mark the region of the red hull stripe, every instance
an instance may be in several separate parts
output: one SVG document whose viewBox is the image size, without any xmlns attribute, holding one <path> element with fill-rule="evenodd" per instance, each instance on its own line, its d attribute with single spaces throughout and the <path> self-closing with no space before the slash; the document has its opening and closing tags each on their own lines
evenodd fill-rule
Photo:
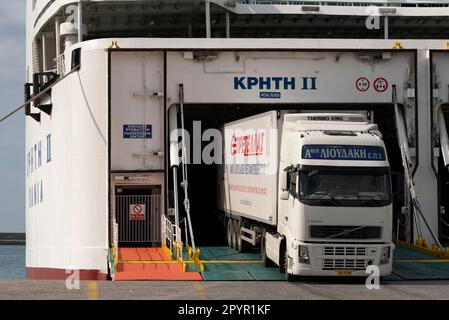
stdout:
<svg viewBox="0 0 449 320">
<path fill-rule="evenodd" d="M 66 274 L 66 270 L 62 269 L 50 268 L 35 268 L 27 267 L 26 272 L 27 270 L 27 278 L 33 280 L 66 280 L 70 274 Z M 98 270 L 80 270 L 80 280 L 86 281 L 87 280 L 94 280 L 103 281 L 108 280 L 107 274 L 102 273 Z"/>
</svg>

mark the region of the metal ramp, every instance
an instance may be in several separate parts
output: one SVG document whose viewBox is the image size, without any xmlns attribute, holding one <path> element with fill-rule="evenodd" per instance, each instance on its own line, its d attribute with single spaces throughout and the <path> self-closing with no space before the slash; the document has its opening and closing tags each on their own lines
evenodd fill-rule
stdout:
<svg viewBox="0 0 449 320">
<path fill-rule="evenodd" d="M 398 245 L 394 251 L 393 270 L 392 275 L 386 278 L 386 280 L 393 281 L 416 280 L 449 280 L 449 259 L 439 259 L 434 256 Z"/>
<path fill-rule="evenodd" d="M 280 281 L 286 280 L 284 274 L 280 273 L 279 268 L 266 268 L 262 263 L 260 254 L 260 250 L 256 248 L 246 253 L 241 253 L 229 247 L 201 247 L 202 257 L 201 261 L 205 266 L 204 270 L 200 273 L 205 280 L 210 281 Z"/>
</svg>

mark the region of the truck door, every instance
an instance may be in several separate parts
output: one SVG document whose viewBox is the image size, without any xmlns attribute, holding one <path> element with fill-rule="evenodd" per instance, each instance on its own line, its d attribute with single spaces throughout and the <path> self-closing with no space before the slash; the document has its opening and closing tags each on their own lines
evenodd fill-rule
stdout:
<svg viewBox="0 0 449 320">
<path fill-rule="evenodd" d="M 282 201 L 281 206 L 283 207 L 282 210 L 279 210 L 279 229 L 284 235 L 288 228 L 291 217 L 291 213 L 295 212 L 298 208 L 297 200 L 298 196 L 298 192 L 299 172 L 297 171 L 291 171 L 287 173 L 287 179 L 288 193 L 289 195 L 287 200 Z"/>
</svg>

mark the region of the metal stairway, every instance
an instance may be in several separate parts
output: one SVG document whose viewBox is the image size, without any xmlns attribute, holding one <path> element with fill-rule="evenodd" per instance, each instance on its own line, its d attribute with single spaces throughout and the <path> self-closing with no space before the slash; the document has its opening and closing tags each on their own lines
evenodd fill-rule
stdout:
<svg viewBox="0 0 449 320">
<path fill-rule="evenodd" d="M 115 274 L 114 280 L 119 281 L 155 280 L 203 280 L 199 272 L 186 272 L 178 262 L 178 261 L 172 259 L 170 255 L 162 248 L 119 248 L 117 270 Z"/>
</svg>

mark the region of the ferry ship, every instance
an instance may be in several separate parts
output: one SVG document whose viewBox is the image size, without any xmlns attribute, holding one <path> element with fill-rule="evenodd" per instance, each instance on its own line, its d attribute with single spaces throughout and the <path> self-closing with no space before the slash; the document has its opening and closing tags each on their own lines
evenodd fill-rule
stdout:
<svg viewBox="0 0 449 320">
<path fill-rule="evenodd" d="M 444 213 L 449 204 L 447 195 L 449 154 L 446 125 L 449 81 L 449 2 L 440 0 L 312 0 L 290 1 L 250 0 L 126 0 L 27 0 L 26 104 L 26 266 L 29 279 L 66 279 L 71 270 L 78 270 L 81 279 L 116 280 L 199 279 L 202 267 L 195 249 L 194 236 L 198 245 L 213 245 L 220 242 L 220 222 L 208 213 L 215 207 L 215 171 L 202 164 L 185 166 L 178 186 L 170 151 L 170 132 L 186 119 L 186 130 L 193 132 L 193 121 L 201 120 L 205 130 L 242 117 L 281 107 L 324 110 L 340 107 L 372 111 L 384 134 L 395 176 L 394 229 L 396 239 L 412 242 L 427 240 L 428 246 L 437 245 L 449 231 Z M 316 77 L 318 92 L 303 90 L 299 93 L 288 93 L 289 87 L 280 89 L 281 95 L 258 95 L 247 88 L 234 91 L 234 77 L 292 77 L 298 68 L 289 66 L 300 65 L 306 77 Z M 162 272 L 158 266 L 167 259 L 164 253 L 182 250 L 173 237 L 173 230 L 190 236 L 190 259 L 197 262 L 198 272 L 187 272 L 182 264 L 167 263 Z M 423 215 L 414 212 L 400 151 L 406 145 L 409 152 L 410 164 Z M 182 216 L 192 215 L 190 227 L 187 219 L 172 226 L 173 211 L 183 201 L 175 201 L 183 190 L 192 207 L 181 208 Z M 403 106 L 403 136 L 394 129 L 393 91 L 397 93 L 397 102 Z M 185 106 L 185 114 L 180 113 L 180 106 Z"/>
</svg>

